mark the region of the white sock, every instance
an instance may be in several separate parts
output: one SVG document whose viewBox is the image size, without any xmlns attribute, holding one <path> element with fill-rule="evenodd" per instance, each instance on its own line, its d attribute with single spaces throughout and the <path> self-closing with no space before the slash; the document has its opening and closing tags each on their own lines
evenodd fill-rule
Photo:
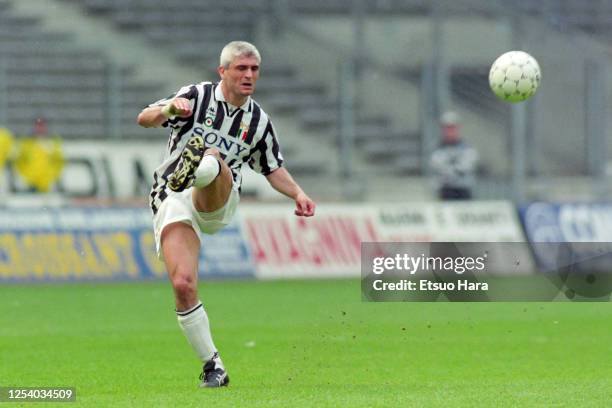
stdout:
<svg viewBox="0 0 612 408">
<path fill-rule="evenodd" d="M 183 331 L 188 341 L 202 362 L 204 363 L 212 358 L 217 351 L 211 336 L 208 318 L 201 301 L 196 306 L 186 311 L 177 312 L 177 316 L 179 325 Z"/>
<path fill-rule="evenodd" d="M 198 188 L 206 187 L 208 185 L 217 177 L 220 172 L 220 165 L 218 161 L 215 156 L 209 155 L 205 155 L 202 159 L 198 167 L 195 172 L 195 179 L 194 186 Z"/>
</svg>

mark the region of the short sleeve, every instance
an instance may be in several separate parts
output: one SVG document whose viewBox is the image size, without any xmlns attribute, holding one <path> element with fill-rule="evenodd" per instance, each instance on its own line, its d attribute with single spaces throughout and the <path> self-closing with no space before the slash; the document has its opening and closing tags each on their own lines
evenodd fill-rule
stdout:
<svg viewBox="0 0 612 408">
<path fill-rule="evenodd" d="M 148 105 L 147 107 L 160 106 L 164 106 L 168 104 L 172 99 L 179 97 L 187 99 L 192 101 L 192 107 L 194 102 L 197 98 L 198 91 L 195 85 L 189 85 L 181 88 L 175 93 L 171 94 L 167 97 L 159 100 Z M 175 117 L 177 118 L 170 119 L 164 122 L 161 126 L 165 127 L 179 128 L 188 122 L 189 118 L 183 118 Z"/>
<path fill-rule="evenodd" d="M 277 169 L 281 167 L 283 163 L 283 159 L 273 125 L 270 120 L 267 125 L 263 136 L 256 145 L 255 149 L 248 162 L 249 166 L 256 172 L 265 176 L 270 174 Z"/>
</svg>

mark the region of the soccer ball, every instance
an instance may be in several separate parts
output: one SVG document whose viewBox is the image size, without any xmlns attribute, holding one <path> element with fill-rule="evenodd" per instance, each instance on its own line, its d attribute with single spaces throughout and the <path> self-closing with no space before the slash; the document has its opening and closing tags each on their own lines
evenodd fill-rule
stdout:
<svg viewBox="0 0 612 408">
<path fill-rule="evenodd" d="M 528 99 L 534 95 L 539 85 L 541 77 L 540 67 L 535 59 L 527 53 L 522 51 L 510 51 L 498 57 L 492 65 L 489 74 L 489 83 L 492 90 L 500 99 L 510 102 L 520 102 Z"/>
</svg>

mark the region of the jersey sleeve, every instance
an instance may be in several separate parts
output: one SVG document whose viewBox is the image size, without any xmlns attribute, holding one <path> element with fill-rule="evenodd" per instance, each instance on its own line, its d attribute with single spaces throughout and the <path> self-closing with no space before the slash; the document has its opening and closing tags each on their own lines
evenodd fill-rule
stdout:
<svg viewBox="0 0 612 408">
<path fill-rule="evenodd" d="M 196 85 L 189 85 L 181 88 L 175 93 L 168 96 L 150 104 L 146 107 L 160 106 L 164 106 L 168 104 L 172 99 L 179 97 L 187 99 L 191 101 L 193 109 L 194 104 L 197 99 L 198 95 L 198 91 Z M 176 117 L 172 119 L 169 119 L 162 124 L 163 127 L 181 128 L 183 126 L 189 121 L 189 118 L 184 118 Z"/>
<path fill-rule="evenodd" d="M 276 136 L 274 127 L 270 121 L 267 125 L 265 130 L 263 136 L 256 145 L 255 149 L 248 162 L 249 166 L 256 172 L 266 176 L 282 166 L 283 162 L 283 158 L 280 149 Z"/>
</svg>

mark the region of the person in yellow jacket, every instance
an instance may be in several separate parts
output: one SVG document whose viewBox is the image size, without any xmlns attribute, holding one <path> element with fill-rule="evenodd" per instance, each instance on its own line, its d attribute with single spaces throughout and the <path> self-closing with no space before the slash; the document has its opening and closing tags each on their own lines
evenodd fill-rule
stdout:
<svg viewBox="0 0 612 408">
<path fill-rule="evenodd" d="M 60 176 L 64 166 L 64 156 L 62 150 L 61 138 L 56 135 L 49 135 L 47 121 L 43 118 L 37 118 L 34 125 L 32 136 L 24 138 L 18 143 L 14 165 L 16 171 L 22 178 L 34 191 L 43 192 L 48 192 Z"/>
<path fill-rule="evenodd" d="M 12 133 L 8 129 L 4 128 L 0 128 L 0 174 L 3 169 L 12 152 L 14 145 L 14 138 Z"/>
</svg>

